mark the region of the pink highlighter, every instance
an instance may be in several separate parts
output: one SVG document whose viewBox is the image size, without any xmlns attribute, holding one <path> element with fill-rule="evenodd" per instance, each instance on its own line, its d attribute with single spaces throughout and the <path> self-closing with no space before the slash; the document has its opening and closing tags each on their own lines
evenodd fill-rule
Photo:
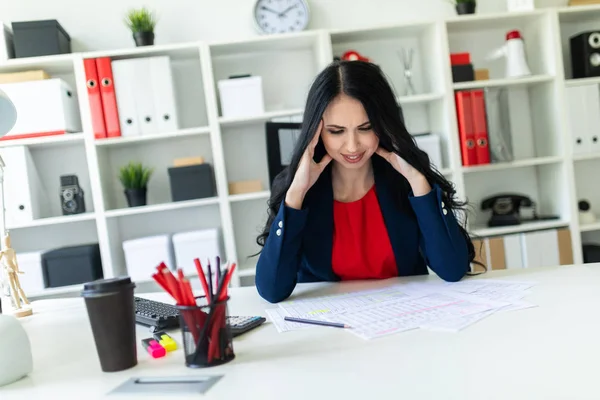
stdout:
<svg viewBox="0 0 600 400">
<path fill-rule="evenodd" d="M 166 349 L 158 343 L 155 339 L 152 338 L 142 339 L 142 343 L 147 352 L 152 356 L 150 357 L 157 358 L 164 357 L 166 354 Z"/>
</svg>

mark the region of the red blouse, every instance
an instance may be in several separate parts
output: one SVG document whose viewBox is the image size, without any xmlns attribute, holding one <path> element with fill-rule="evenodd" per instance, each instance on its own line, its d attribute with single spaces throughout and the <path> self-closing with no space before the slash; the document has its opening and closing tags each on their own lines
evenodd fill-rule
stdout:
<svg viewBox="0 0 600 400">
<path fill-rule="evenodd" d="M 334 224 L 332 262 L 333 271 L 343 280 L 360 279 L 383 279 L 398 276 L 395 258 L 376 194 L 374 185 L 364 197 L 356 201 L 345 203 L 334 200 Z"/>
</svg>

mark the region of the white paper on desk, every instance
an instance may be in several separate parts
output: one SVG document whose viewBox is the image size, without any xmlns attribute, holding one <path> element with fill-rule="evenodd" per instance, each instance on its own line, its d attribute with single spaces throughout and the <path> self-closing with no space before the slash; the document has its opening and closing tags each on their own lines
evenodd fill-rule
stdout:
<svg viewBox="0 0 600 400">
<path fill-rule="evenodd" d="M 521 300 L 528 292 L 510 291 L 505 292 L 499 291 L 495 291 L 490 293 L 476 292 L 469 296 L 476 296 L 486 298 L 492 300 L 510 302 L 507 305 L 500 308 L 491 309 L 483 312 L 460 317 L 426 323 L 421 325 L 420 328 L 425 330 L 451 332 L 458 332 L 484 319 L 497 312 L 514 311 L 536 306 L 534 304 Z"/>
<path fill-rule="evenodd" d="M 317 325 L 307 324 L 292 322 L 284 320 L 284 316 L 290 316 L 284 309 L 278 308 L 274 308 L 270 309 L 265 309 L 267 315 L 276 328 L 279 333 L 291 331 L 296 330 L 300 330 L 313 328 L 318 327 Z"/>
<path fill-rule="evenodd" d="M 478 291 L 509 290 L 507 291 L 525 291 L 536 285 L 534 282 L 510 281 L 506 281 L 495 279 L 496 280 L 488 279 L 477 279 L 467 280 L 469 279 L 458 282 L 446 282 L 446 289 L 463 293 L 472 293 Z"/>
<path fill-rule="evenodd" d="M 401 301 L 422 296 L 428 293 L 422 293 L 414 289 L 406 290 L 404 285 L 394 285 L 386 288 L 322 296 L 309 299 L 291 300 L 278 303 L 279 307 L 287 312 L 289 316 L 305 318 L 313 318 L 324 315 L 333 315 L 345 312 L 388 302 Z"/>
<path fill-rule="evenodd" d="M 323 315 L 323 319 L 347 324 L 352 327 L 349 331 L 364 339 L 372 339 L 399 332 L 419 328 L 422 324 L 479 313 L 489 310 L 503 307 L 511 303 L 494 301 L 458 293 L 442 292 L 403 301 L 388 302 L 363 308 L 359 310 L 352 310 L 334 315 Z"/>
</svg>

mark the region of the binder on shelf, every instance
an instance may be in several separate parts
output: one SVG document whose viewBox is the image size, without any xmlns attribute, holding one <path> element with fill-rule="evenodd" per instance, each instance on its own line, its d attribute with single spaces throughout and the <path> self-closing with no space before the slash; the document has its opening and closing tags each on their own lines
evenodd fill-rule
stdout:
<svg viewBox="0 0 600 400">
<path fill-rule="evenodd" d="M 570 87 L 566 87 L 567 107 L 570 135 L 572 142 L 572 154 L 582 154 L 590 151 L 590 146 L 586 145 L 590 142 L 590 127 L 589 123 L 594 117 L 598 118 L 596 111 L 596 116 L 591 116 L 586 101 L 592 100 L 592 96 L 587 95 L 587 90 L 586 86 L 574 86 Z"/>
<path fill-rule="evenodd" d="M 151 58 L 151 78 L 153 94 L 156 126 L 159 133 L 175 131 L 179 129 L 179 120 L 178 116 L 175 96 L 174 83 L 171 65 L 171 61 L 169 56 L 159 56 Z"/>
<path fill-rule="evenodd" d="M 484 92 L 483 89 L 476 89 L 471 91 L 471 108 L 473 120 L 473 128 L 474 134 L 477 164 L 490 164 L 490 154 L 488 132 L 486 117 L 486 112 Z"/>
<path fill-rule="evenodd" d="M 477 165 L 477 161 L 475 143 L 474 129 L 473 125 L 471 99 L 470 91 L 466 90 L 462 91 L 456 91 L 455 94 L 456 109 L 459 133 L 460 146 L 461 150 L 462 164 L 465 166 Z"/>
<path fill-rule="evenodd" d="M 107 137 L 102 101 L 100 91 L 97 67 L 95 59 L 84 59 L 84 66 L 86 81 L 86 86 L 88 94 L 94 137 L 98 139 Z"/>
<path fill-rule="evenodd" d="M 108 57 L 101 57 L 96 59 L 96 63 L 103 109 L 106 133 L 106 137 L 118 137 L 122 134 L 119 122 L 119 112 L 117 99 L 115 91 L 114 75 L 113 73 L 111 59 Z"/>
<path fill-rule="evenodd" d="M 49 200 L 46 189 L 42 182 L 28 146 L 14 146 L 0 149 L 0 154 L 6 165 L 11 167 L 6 169 L 4 179 L 4 189 L 9 195 L 5 195 L 6 225 L 8 228 L 25 224 L 30 223 L 37 219 L 50 216 Z"/>
<path fill-rule="evenodd" d="M 488 237 L 490 238 L 475 239 L 473 241 L 475 252 L 475 261 L 480 262 L 486 266 L 488 271 L 495 270 L 506 269 L 506 257 L 504 247 L 504 241 L 502 237 Z M 483 271 L 483 268 L 479 265 L 473 263 L 472 270 L 475 272 Z"/>
<path fill-rule="evenodd" d="M 112 71 L 114 82 L 114 89 L 116 100 L 120 130 L 123 137 L 138 136 L 141 132 L 136 110 L 135 85 L 135 72 L 133 63 L 128 59 L 123 60 L 115 60 L 111 62 Z"/>
<path fill-rule="evenodd" d="M 155 83 L 151 74 L 152 71 L 151 66 L 152 59 L 147 57 L 126 60 L 131 62 L 133 66 L 133 74 L 131 78 L 133 83 L 133 93 L 135 100 L 135 107 L 140 135 L 145 135 L 153 134 L 158 132 L 155 115 L 156 115 L 154 104 L 153 87 Z"/>
</svg>

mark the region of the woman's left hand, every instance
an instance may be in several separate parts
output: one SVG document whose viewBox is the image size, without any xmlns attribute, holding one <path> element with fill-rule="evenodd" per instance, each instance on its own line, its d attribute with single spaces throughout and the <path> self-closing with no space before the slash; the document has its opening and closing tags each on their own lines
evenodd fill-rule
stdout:
<svg viewBox="0 0 600 400">
<path fill-rule="evenodd" d="M 405 177 L 411 186 L 415 196 L 418 196 L 426 194 L 430 192 L 431 188 L 425 176 L 396 153 L 390 152 L 380 147 L 376 151 L 376 153 L 390 163 L 393 168 Z"/>
</svg>

